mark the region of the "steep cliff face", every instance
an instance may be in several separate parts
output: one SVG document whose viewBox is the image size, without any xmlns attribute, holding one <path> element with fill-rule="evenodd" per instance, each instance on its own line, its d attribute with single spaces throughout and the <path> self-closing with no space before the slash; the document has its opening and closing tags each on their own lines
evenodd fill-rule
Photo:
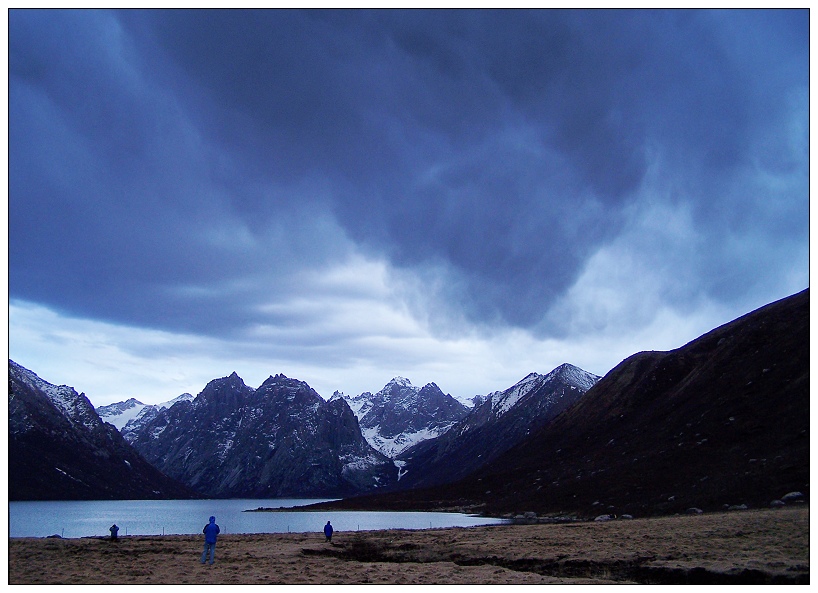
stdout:
<svg viewBox="0 0 818 593">
<path fill-rule="evenodd" d="M 186 498 L 197 496 L 193 491 L 163 474 L 148 463 L 125 441 L 115 427 L 102 421 L 86 397 L 67 386 L 56 386 L 43 380 L 34 373 L 10 360 L 9 367 L 9 500 L 64 500 Z"/>
<path fill-rule="evenodd" d="M 228 377 L 211 381 L 193 402 L 182 402 L 162 411 L 151 421 L 132 434 L 132 443 L 149 461 L 168 474 L 201 492 L 214 497 L 343 496 L 375 489 L 396 479 L 397 470 L 391 460 L 374 450 L 362 436 L 355 416 L 343 400 L 325 401 L 305 383 L 282 375 L 272 376 L 257 389 L 250 388 L 234 373 Z"/>
</svg>

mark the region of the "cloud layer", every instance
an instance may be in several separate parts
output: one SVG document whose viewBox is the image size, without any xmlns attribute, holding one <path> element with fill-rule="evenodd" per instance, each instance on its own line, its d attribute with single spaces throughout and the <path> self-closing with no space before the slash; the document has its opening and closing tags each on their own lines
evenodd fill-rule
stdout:
<svg viewBox="0 0 818 593">
<path fill-rule="evenodd" d="M 398 341 L 410 334 L 439 343 L 482 340 L 485 347 L 516 331 L 538 344 L 620 335 L 629 342 L 667 312 L 689 331 L 687 320 L 721 322 L 808 286 L 809 206 L 809 20 L 807 11 L 48 11 L 11 10 L 9 19 L 9 298 L 72 317 L 265 349 L 299 352 L 289 358 L 328 368 L 391 368 L 396 362 L 360 345 Z M 392 358 L 414 360 L 404 343 Z"/>
</svg>

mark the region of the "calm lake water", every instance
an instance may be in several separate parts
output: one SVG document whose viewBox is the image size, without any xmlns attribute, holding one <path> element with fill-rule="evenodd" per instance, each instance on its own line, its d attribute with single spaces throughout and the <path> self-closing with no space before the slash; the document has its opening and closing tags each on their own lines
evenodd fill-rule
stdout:
<svg viewBox="0 0 818 593">
<path fill-rule="evenodd" d="M 331 521 L 336 531 L 359 531 L 395 528 L 420 529 L 503 524 L 504 520 L 453 513 L 342 511 L 319 511 L 243 512 L 261 507 L 268 508 L 303 506 L 329 499 L 231 499 L 227 500 L 174 500 L 10 502 L 9 507 L 9 537 L 45 537 L 56 534 L 66 538 L 109 535 L 109 528 L 114 522 L 120 527 L 119 535 L 200 534 L 209 517 L 214 515 L 222 533 L 260 533 L 321 532 L 327 521 Z"/>
</svg>

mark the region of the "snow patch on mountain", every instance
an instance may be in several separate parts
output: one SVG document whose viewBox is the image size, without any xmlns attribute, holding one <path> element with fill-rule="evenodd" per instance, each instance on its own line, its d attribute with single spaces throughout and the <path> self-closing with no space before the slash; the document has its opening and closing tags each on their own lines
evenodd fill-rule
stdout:
<svg viewBox="0 0 818 593">
<path fill-rule="evenodd" d="M 507 412 L 519 402 L 521 398 L 531 392 L 535 387 L 544 382 L 545 377 L 537 373 L 530 373 L 526 377 L 510 388 L 503 391 L 492 392 L 488 397 L 491 401 L 492 408 L 497 418 Z"/>
<path fill-rule="evenodd" d="M 361 432 L 365 439 L 375 448 L 391 458 L 395 457 L 404 451 L 421 442 L 441 435 L 456 423 L 452 422 L 435 428 L 425 428 L 410 432 L 403 432 L 391 438 L 383 437 L 380 433 L 380 426 L 362 428 Z"/>
<path fill-rule="evenodd" d="M 343 464 L 342 474 L 345 474 L 351 471 L 361 471 L 369 469 L 383 463 L 382 459 L 372 454 L 365 456 L 356 456 L 352 455 L 346 456 L 341 456 L 340 459 Z"/>
<path fill-rule="evenodd" d="M 479 395 L 469 397 L 463 396 L 451 396 L 456 400 L 468 408 L 473 408 L 477 405 L 482 402 L 485 396 Z"/>
</svg>

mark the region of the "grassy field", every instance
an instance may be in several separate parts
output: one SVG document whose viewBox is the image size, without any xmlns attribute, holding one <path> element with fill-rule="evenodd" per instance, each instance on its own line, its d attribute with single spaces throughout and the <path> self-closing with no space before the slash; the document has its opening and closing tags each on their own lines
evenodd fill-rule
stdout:
<svg viewBox="0 0 818 593">
<path fill-rule="evenodd" d="M 320 533 L 227 535 L 219 538 L 214 566 L 200 564 L 202 536 L 132 536 L 113 542 L 101 539 L 15 538 L 9 540 L 9 584 L 454 584 L 617 583 L 698 584 L 809 583 L 809 510 L 804 504 L 791 508 L 611 521 L 417 530 L 395 530 L 337 533 L 329 544 Z"/>
</svg>

